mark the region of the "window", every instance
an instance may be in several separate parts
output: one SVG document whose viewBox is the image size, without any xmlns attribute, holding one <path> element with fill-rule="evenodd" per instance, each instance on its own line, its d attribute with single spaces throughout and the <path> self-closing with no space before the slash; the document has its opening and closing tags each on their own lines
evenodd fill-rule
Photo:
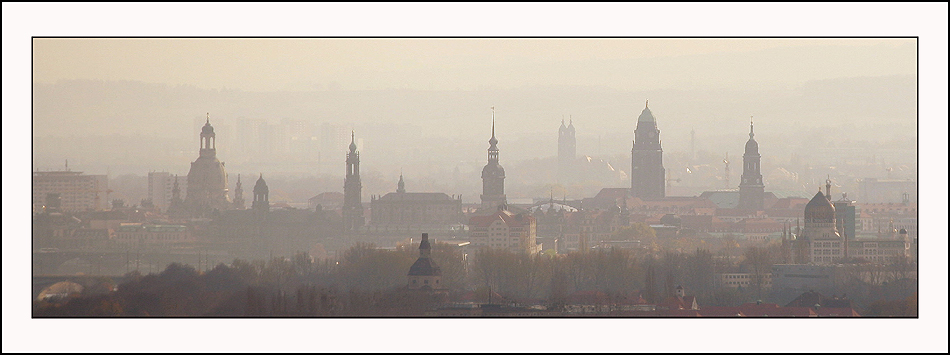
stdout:
<svg viewBox="0 0 950 355">
<path fill-rule="evenodd" d="M 429 281 L 427 278 L 425 281 L 424 279 L 424 284 L 428 284 L 429 282 Z"/>
</svg>

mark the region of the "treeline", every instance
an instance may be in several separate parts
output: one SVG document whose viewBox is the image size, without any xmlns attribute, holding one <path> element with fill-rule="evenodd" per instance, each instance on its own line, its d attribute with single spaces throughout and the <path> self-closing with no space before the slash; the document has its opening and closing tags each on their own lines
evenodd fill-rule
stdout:
<svg viewBox="0 0 950 355">
<path fill-rule="evenodd" d="M 544 254 L 533 256 L 492 249 L 482 249 L 464 256 L 456 246 L 434 243 L 431 256 L 441 269 L 445 293 L 432 294 L 407 290 L 407 271 L 418 256 L 418 249 L 404 247 L 385 251 L 372 244 L 358 243 L 341 254 L 338 260 L 315 260 L 303 252 L 291 257 L 249 261 L 236 259 L 230 265 L 220 264 L 208 272 L 200 273 L 190 266 L 174 263 L 158 274 L 142 275 L 132 271 L 115 292 L 78 297 L 64 303 L 38 302 L 33 311 L 36 316 L 97 315 L 155 316 L 300 316 L 421 315 L 429 306 L 442 301 L 464 301 L 487 302 L 489 293 L 497 295 L 495 303 L 543 304 L 555 308 L 576 301 L 578 295 L 598 294 L 600 302 L 615 303 L 643 300 L 649 303 L 660 303 L 674 295 L 676 286 L 684 287 L 688 295 L 696 295 L 700 306 L 733 306 L 758 300 L 783 304 L 798 295 L 769 292 L 764 280 L 774 264 L 782 261 L 781 249 L 776 245 L 749 248 L 736 260 L 715 255 L 702 248 L 688 253 L 673 251 L 654 253 L 649 251 L 613 248 L 576 252 L 565 255 Z M 840 288 L 842 294 L 847 293 L 859 306 L 881 300 L 903 299 L 916 290 L 916 283 L 910 284 L 907 277 L 875 279 L 910 273 L 907 267 L 860 265 Z M 753 276 L 749 287 L 721 287 L 715 283 L 715 273 L 750 272 Z M 881 314 L 909 307 L 878 304 Z"/>
</svg>

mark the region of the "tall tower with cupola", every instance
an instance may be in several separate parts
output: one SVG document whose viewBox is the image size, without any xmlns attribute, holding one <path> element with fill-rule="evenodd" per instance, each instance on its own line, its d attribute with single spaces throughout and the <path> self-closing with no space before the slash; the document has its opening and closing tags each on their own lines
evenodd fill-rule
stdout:
<svg viewBox="0 0 950 355">
<path fill-rule="evenodd" d="M 638 118 L 631 154 L 631 196 L 649 199 L 665 197 L 665 171 L 663 167 L 661 142 L 655 118 L 648 106 L 648 99 L 645 106 Z"/>
<path fill-rule="evenodd" d="M 492 107 L 492 134 L 489 141 L 490 145 L 488 152 L 488 162 L 484 167 L 482 171 L 481 177 L 483 181 L 483 192 L 480 197 L 481 199 L 481 208 L 491 211 L 496 210 L 498 206 L 506 204 L 506 196 L 504 190 L 505 171 L 499 163 L 499 150 L 497 146 L 498 142 L 495 136 L 494 111 L 494 107 Z"/>
<path fill-rule="evenodd" d="M 252 210 L 256 211 L 265 212 L 269 211 L 270 206 L 269 201 L 269 189 L 261 174 L 255 185 L 253 189 L 253 195 Z"/>
<path fill-rule="evenodd" d="M 743 171 L 739 187 L 739 199 L 738 208 L 743 209 L 760 211 L 764 209 L 764 185 L 762 176 L 760 163 L 761 157 L 758 149 L 758 145 L 754 138 L 753 122 L 750 119 L 750 128 L 749 139 L 746 143 L 743 158 Z"/>
<path fill-rule="evenodd" d="M 346 156 L 346 167 L 344 183 L 344 201 L 342 213 L 344 232 L 351 232 L 356 231 L 363 227 L 365 222 L 361 200 L 361 192 L 360 163 L 359 154 L 355 140 L 355 132 L 351 132 L 351 142 L 349 146 L 349 150 Z"/>
<path fill-rule="evenodd" d="M 213 127 L 210 123 L 210 115 L 207 116 L 206 123 L 201 130 L 200 137 L 199 157 L 191 165 L 187 178 L 187 192 L 184 204 L 192 216 L 199 217 L 208 217 L 215 210 L 222 211 L 230 208 L 232 204 L 228 192 L 227 175 L 223 163 L 216 158 L 216 137 Z"/>
</svg>

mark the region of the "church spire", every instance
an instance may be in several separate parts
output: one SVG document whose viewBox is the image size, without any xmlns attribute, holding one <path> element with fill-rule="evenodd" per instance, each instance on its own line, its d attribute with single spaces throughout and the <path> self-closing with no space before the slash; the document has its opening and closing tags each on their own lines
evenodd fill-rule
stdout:
<svg viewBox="0 0 950 355">
<path fill-rule="evenodd" d="M 749 132 L 750 139 L 753 139 L 754 135 L 753 117 L 754 116 L 750 116 L 750 134 Z"/>
<path fill-rule="evenodd" d="M 491 137 L 489 141 L 490 145 L 491 143 L 491 148 L 495 148 L 497 151 L 497 147 L 496 149 L 495 146 L 498 142 L 498 141 L 495 136 L 495 117 L 494 106 L 491 107 L 492 113 L 492 120 Z"/>
<path fill-rule="evenodd" d="M 490 145 L 489 150 L 489 162 L 492 163 L 492 162 L 497 163 L 498 161 L 498 151 L 497 145 L 498 141 L 495 135 L 495 123 L 494 106 L 491 107 L 492 113 L 492 120 L 491 137 L 489 141 Z"/>
<path fill-rule="evenodd" d="M 483 194 L 481 195 L 482 207 L 488 209 L 493 209 L 499 205 L 505 203 L 506 199 L 504 193 L 504 179 L 505 175 L 504 170 L 499 163 L 499 150 L 497 146 L 498 141 L 495 136 L 494 127 L 494 108 L 492 105 L 492 135 L 489 141 L 490 145 L 488 152 L 488 164 L 483 168 L 481 176 L 483 181 Z"/>
</svg>

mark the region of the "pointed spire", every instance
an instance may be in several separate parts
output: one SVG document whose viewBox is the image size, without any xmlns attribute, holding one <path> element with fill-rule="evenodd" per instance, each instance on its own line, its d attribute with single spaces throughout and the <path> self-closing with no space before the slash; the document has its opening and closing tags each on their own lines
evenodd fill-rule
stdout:
<svg viewBox="0 0 950 355">
<path fill-rule="evenodd" d="M 207 112 L 206 115 L 206 125 L 209 125 L 210 123 L 210 112 Z"/>
<path fill-rule="evenodd" d="M 750 139 L 752 139 L 754 137 L 753 120 L 752 116 L 750 116 Z"/>
<path fill-rule="evenodd" d="M 645 105 L 645 109 L 648 109 L 648 105 L 649 101 L 647 98 Z"/>
<path fill-rule="evenodd" d="M 492 113 L 492 138 L 496 137 L 495 136 L 495 129 L 494 131 L 495 123 L 495 117 L 494 106 L 491 107 Z"/>
<path fill-rule="evenodd" d="M 492 127 L 491 132 L 492 134 L 490 139 L 489 142 L 491 144 L 491 148 L 489 149 L 498 149 L 494 147 L 498 142 L 498 141 L 495 136 L 495 123 L 494 106 L 491 107 L 492 113 Z"/>
<path fill-rule="evenodd" d="M 355 152 L 357 148 L 356 144 L 355 143 L 355 130 L 351 130 L 351 142 L 349 146 L 350 153 L 351 152 Z"/>
</svg>

